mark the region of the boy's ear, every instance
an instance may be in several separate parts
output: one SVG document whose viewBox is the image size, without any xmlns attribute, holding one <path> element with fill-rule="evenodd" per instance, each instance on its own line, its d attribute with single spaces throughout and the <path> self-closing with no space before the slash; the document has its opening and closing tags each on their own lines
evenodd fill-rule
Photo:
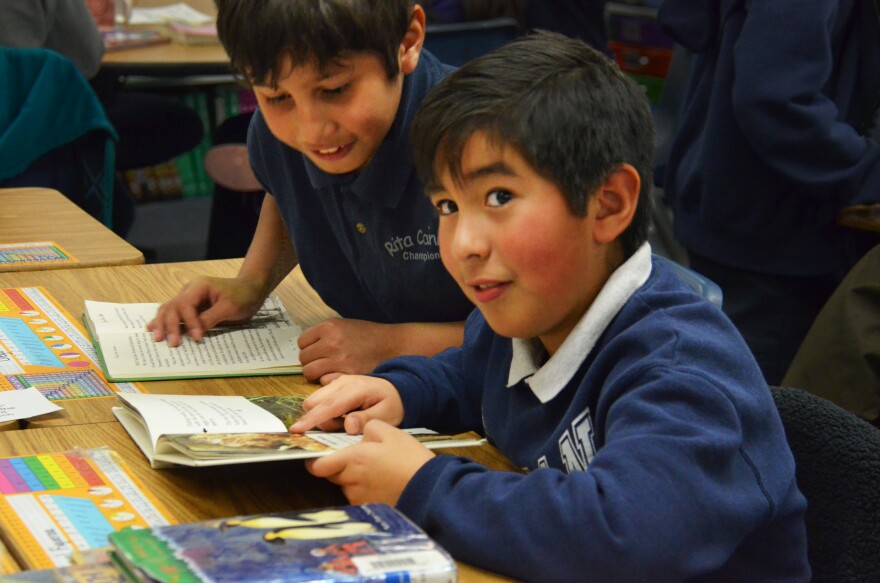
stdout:
<svg viewBox="0 0 880 583">
<path fill-rule="evenodd" d="M 593 233 L 595 240 L 599 243 L 610 243 L 616 240 L 630 224 L 633 218 L 638 202 L 641 183 L 639 174 L 631 164 L 623 163 L 605 181 L 594 196 L 594 203 L 597 207 Z"/>
<path fill-rule="evenodd" d="M 413 8 L 409 27 L 401 44 L 399 52 L 399 63 L 401 72 L 405 75 L 412 73 L 417 66 L 425 38 L 426 16 L 423 8 L 416 4 Z"/>
</svg>

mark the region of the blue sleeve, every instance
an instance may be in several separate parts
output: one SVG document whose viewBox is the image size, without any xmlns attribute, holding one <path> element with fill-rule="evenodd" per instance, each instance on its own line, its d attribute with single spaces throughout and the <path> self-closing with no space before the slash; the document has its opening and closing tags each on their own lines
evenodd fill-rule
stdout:
<svg viewBox="0 0 880 583">
<path fill-rule="evenodd" d="M 743 442 L 739 413 L 724 391 L 701 375 L 655 369 L 641 376 L 634 390 L 611 387 L 598 415 L 606 415 L 606 440 L 586 470 L 566 473 L 558 469 L 539 468 L 526 475 L 490 470 L 465 458 L 438 456 L 422 467 L 408 484 L 397 507 L 421 525 L 459 560 L 521 579 L 545 581 L 683 581 L 730 566 L 728 562 L 749 534 L 767 523 L 778 507 L 768 496 L 762 476 L 757 476 Z M 782 458 L 792 489 L 793 464 Z M 805 568 L 802 562 L 791 566 L 796 573 Z M 784 573 L 776 580 L 796 580 Z M 767 553 L 781 552 L 768 544 Z"/>
<path fill-rule="evenodd" d="M 463 346 L 451 348 L 431 358 L 412 356 L 394 358 L 380 365 L 372 373 L 389 381 L 397 388 L 403 402 L 405 414 L 401 427 L 426 427 L 440 432 L 455 433 L 474 430 L 481 433 L 481 402 L 482 388 L 479 371 L 485 369 L 485 363 L 481 361 L 485 351 L 479 347 L 490 334 L 488 327 L 476 309 L 466 321 Z"/>
<path fill-rule="evenodd" d="M 247 132 L 247 146 L 249 162 L 256 178 L 267 194 L 274 195 L 269 185 L 269 171 L 266 167 L 266 159 L 267 157 L 263 151 L 265 139 L 274 139 L 258 107 L 253 113 Z"/>
<path fill-rule="evenodd" d="M 848 193 L 851 198 L 843 205 L 880 200 L 880 145 L 859 134 L 859 130 L 845 121 L 836 104 L 823 91 L 839 75 L 857 75 L 856 71 L 842 72 L 854 55 L 842 55 L 836 64 L 832 46 L 835 38 L 847 34 L 834 31 L 843 22 L 855 20 L 838 14 L 846 4 L 837 0 L 801 1 L 788 0 L 780 2 L 749 1 L 743 27 L 734 47 L 734 81 L 732 98 L 735 118 L 754 151 L 783 177 L 796 183 L 803 194 L 818 197 Z"/>
</svg>

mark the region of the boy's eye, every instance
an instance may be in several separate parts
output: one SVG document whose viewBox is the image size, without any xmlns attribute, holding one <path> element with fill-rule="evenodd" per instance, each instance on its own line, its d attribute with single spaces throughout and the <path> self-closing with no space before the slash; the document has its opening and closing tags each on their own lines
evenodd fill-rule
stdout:
<svg viewBox="0 0 880 583">
<path fill-rule="evenodd" d="M 338 87 L 332 88 L 325 88 L 321 90 L 323 95 L 330 97 L 334 97 L 339 96 L 345 93 L 349 89 L 349 84 L 346 83 Z"/>
<path fill-rule="evenodd" d="M 265 99 L 267 105 L 276 105 L 285 101 L 291 97 L 287 94 L 282 94 L 280 95 L 270 96 L 266 96 Z"/>
<path fill-rule="evenodd" d="M 456 203 L 451 200 L 447 199 L 436 201 L 435 206 L 439 215 L 443 216 L 452 214 L 458 211 Z"/>
<path fill-rule="evenodd" d="M 506 190 L 500 189 L 489 191 L 486 198 L 487 205 L 491 207 L 499 207 L 508 203 L 513 197 L 512 193 Z"/>
</svg>

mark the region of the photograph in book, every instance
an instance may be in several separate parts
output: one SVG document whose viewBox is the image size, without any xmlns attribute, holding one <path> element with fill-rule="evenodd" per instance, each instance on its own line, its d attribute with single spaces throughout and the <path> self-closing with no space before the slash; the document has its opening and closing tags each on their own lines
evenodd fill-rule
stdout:
<svg viewBox="0 0 880 583">
<path fill-rule="evenodd" d="M 241 325 L 223 325 L 210 329 L 199 342 L 185 335 L 180 346 L 171 348 L 166 341 L 156 342 L 146 328 L 147 323 L 153 319 L 160 303 L 115 303 L 86 301 L 83 318 L 107 377 L 116 381 L 126 381 L 291 374 L 302 374 L 297 341 L 301 329 L 291 318 L 278 298 L 270 296 L 252 319 Z"/>
<path fill-rule="evenodd" d="M 303 414 L 302 401 L 306 398 L 301 395 L 273 396 L 220 396 L 139 394 L 135 395 L 119 395 L 117 407 L 113 407 L 114 414 L 155 469 L 177 465 L 194 466 L 221 465 L 317 457 L 360 442 L 363 436 L 315 431 L 304 434 L 290 434 L 288 428 Z M 442 435 L 428 429 L 418 428 L 405 430 L 431 449 L 478 446 L 484 441 L 475 434 L 454 436 Z"/>
</svg>

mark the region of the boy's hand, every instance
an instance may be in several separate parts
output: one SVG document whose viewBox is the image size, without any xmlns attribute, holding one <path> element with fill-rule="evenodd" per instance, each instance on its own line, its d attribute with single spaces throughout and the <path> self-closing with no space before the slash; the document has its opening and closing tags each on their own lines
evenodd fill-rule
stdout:
<svg viewBox="0 0 880 583">
<path fill-rule="evenodd" d="M 308 471 L 318 477 L 323 477 L 342 487 L 343 492 L 351 504 L 384 503 L 394 506 L 399 499 L 406 485 L 420 468 L 435 455 L 410 435 L 381 421 L 373 420 L 365 425 L 363 441 L 359 444 L 347 447 L 331 455 L 305 461 Z"/>
<path fill-rule="evenodd" d="M 184 332 L 196 340 L 200 340 L 206 331 L 223 322 L 239 323 L 249 320 L 256 312 L 264 301 L 259 288 L 240 279 L 231 278 L 199 277 L 184 286 L 176 297 L 160 306 L 154 319 L 147 324 L 147 330 L 151 332 L 155 341 L 166 340 L 172 348 L 181 344 L 181 323 Z"/>
<path fill-rule="evenodd" d="M 316 427 L 325 431 L 338 431 L 343 429 L 350 434 L 360 434 L 369 420 L 378 419 L 396 426 L 403 421 L 404 408 L 397 390 L 389 381 L 373 377 L 344 375 L 310 395 L 302 404 L 307 413 L 289 428 L 292 433 L 302 433 Z"/>
<path fill-rule="evenodd" d="M 298 337 L 298 345 L 300 349 L 300 361 L 303 365 L 303 376 L 312 381 L 319 381 L 325 385 L 343 374 L 362 374 L 370 372 L 379 364 L 397 354 L 392 346 L 393 338 L 393 326 L 355 319 L 331 318 L 307 329 Z"/>
</svg>

